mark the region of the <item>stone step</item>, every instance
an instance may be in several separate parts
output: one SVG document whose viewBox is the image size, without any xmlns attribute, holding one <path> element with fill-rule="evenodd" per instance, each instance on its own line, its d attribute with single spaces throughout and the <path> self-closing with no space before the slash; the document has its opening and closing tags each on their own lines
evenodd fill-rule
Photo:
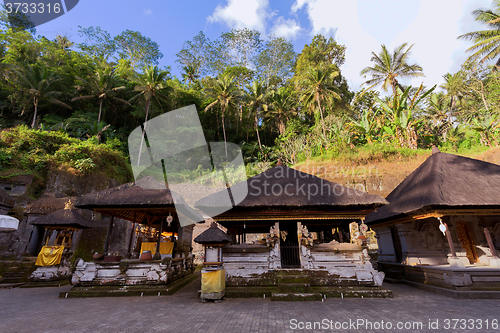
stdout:
<svg viewBox="0 0 500 333">
<path fill-rule="evenodd" d="M 279 283 L 277 284 L 302 283 L 309 283 L 309 277 L 307 276 L 289 275 L 291 276 L 286 276 L 278 277 L 277 282 Z"/>
<path fill-rule="evenodd" d="M 277 289 L 279 294 L 280 293 L 287 293 L 291 292 L 298 293 L 306 293 L 311 292 L 310 284 L 306 283 L 289 283 L 287 284 L 279 284 Z"/>
<path fill-rule="evenodd" d="M 2 277 L 5 278 L 21 278 L 25 276 L 26 276 L 26 274 L 22 272 L 5 272 Z"/>
<path fill-rule="evenodd" d="M 308 275 L 301 269 L 281 269 L 277 271 L 278 275 L 278 276 L 295 275 Z"/>
<path fill-rule="evenodd" d="M 60 298 L 65 298 L 76 297 L 80 298 L 85 297 L 107 297 L 130 296 L 162 296 L 171 295 L 178 291 L 196 279 L 197 275 L 193 273 L 172 282 L 167 285 L 144 285 L 122 286 L 100 286 L 78 287 L 73 287 L 67 292 L 61 292 L 59 295 Z"/>
<path fill-rule="evenodd" d="M 272 301 L 319 301 L 323 299 L 323 295 L 320 293 L 272 293 L 271 300 Z"/>
<path fill-rule="evenodd" d="M 314 292 L 320 293 L 327 298 L 392 298 L 393 296 L 392 291 L 378 287 L 331 287 L 327 286 L 325 287 L 311 287 L 311 290 Z"/>
<path fill-rule="evenodd" d="M 19 287 L 22 288 L 29 288 L 48 287 L 58 287 L 66 285 L 69 285 L 70 283 L 69 279 L 66 279 L 62 280 L 55 281 L 37 282 L 30 282 Z"/>
<path fill-rule="evenodd" d="M 0 289 L 10 289 L 14 288 L 19 287 L 25 284 L 27 282 L 10 283 L 2 283 L 4 282 L 0 283 Z"/>
</svg>

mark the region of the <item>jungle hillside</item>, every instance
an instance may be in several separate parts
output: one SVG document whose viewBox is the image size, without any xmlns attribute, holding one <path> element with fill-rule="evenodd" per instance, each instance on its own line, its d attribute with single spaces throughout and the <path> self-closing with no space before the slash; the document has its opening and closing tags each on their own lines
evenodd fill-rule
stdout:
<svg viewBox="0 0 500 333">
<path fill-rule="evenodd" d="M 97 26 L 79 27 L 78 34 L 85 42 L 74 43 L 69 36 L 59 35 L 53 40 L 37 34 L 36 29 L 20 14 L 13 19 L 2 12 L 0 18 L 0 179 L 7 180 L 30 174 L 38 180 L 38 188 L 29 194 L 35 198 L 46 189 L 48 175 L 56 169 L 79 175 L 101 174 L 121 182 L 132 181 L 127 139 L 132 130 L 154 117 L 188 105 L 195 105 L 207 142 L 231 142 L 241 146 L 249 177 L 272 167 L 279 158 L 288 166 L 317 168 L 311 172 L 319 175 L 328 168 L 336 167 L 336 175 L 324 177 L 336 180 L 351 167 L 350 172 L 361 166 L 380 166 L 377 177 L 397 171 L 394 163 L 415 167 L 429 155 L 432 147 L 437 146 L 441 151 L 475 157 L 491 156 L 500 142 L 500 3 L 496 2 L 492 9 L 476 9 L 470 17 L 483 24 L 484 30 L 469 32 L 456 38 L 472 41 L 468 57 L 456 73 L 443 73 L 444 84 L 407 86 L 404 79 L 425 77 L 425 70 L 410 56 L 414 45 L 409 41 L 390 50 L 384 44 L 372 52 L 372 59 L 359 74 L 365 81 L 360 90 L 352 90 L 341 71 L 346 58 L 346 47 L 330 37 L 316 35 L 297 53 L 291 41 L 274 35 L 263 37 L 257 30 L 235 29 L 225 32 L 212 41 L 201 32 L 185 42 L 171 66 L 160 68 L 157 61 L 163 57 L 161 46 L 138 31 L 126 30 L 114 36 Z M 177 66 L 182 74 L 178 77 L 172 74 L 172 66 Z M 372 189 L 365 183 L 364 190 Z"/>
</svg>

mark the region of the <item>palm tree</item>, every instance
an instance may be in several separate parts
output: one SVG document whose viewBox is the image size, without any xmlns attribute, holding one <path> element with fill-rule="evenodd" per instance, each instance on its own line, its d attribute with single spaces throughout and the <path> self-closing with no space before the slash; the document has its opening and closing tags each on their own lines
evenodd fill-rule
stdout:
<svg viewBox="0 0 500 333">
<path fill-rule="evenodd" d="M 382 45 L 382 51 L 377 55 L 373 51 L 371 61 L 374 61 L 374 66 L 365 68 L 361 71 L 361 75 L 366 78 L 366 75 L 371 75 L 371 79 L 367 80 L 364 84 L 369 85 L 368 90 L 380 84 L 382 84 L 383 91 L 387 91 L 390 85 L 395 95 L 397 87 L 404 90 L 398 81 L 397 77 L 421 77 L 425 75 L 422 72 L 422 67 L 416 64 L 411 65 L 407 63 L 409 57 L 410 51 L 414 44 L 410 46 L 405 50 L 407 43 L 405 43 L 395 49 L 393 55 L 390 54 L 385 45 Z"/>
<path fill-rule="evenodd" d="M 492 60 L 500 54 L 500 0 L 494 0 L 494 10 L 478 9 L 471 12 L 475 16 L 475 20 L 486 25 L 490 29 L 466 33 L 458 37 L 459 39 L 472 40 L 475 44 L 465 51 L 469 52 L 475 52 L 468 58 L 471 60 L 477 60 L 481 57 L 480 62 L 482 63 L 486 61 Z M 500 58 L 496 61 L 496 66 L 500 66 Z"/>
<path fill-rule="evenodd" d="M 227 142 L 225 128 L 225 117 L 226 111 L 233 106 L 236 106 L 237 101 L 242 97 L 242 93 L 236 86 L 233 81 L 233 77 L 227 74 L 221 74 L 218 79 L 212 81 L 210 86 L 205 89 L 207 98 L 211 98 L 216 100 L 211 103 L 205 108 L 205 112 L 210 109 L 217 105 L 219 105 L 221 109 L 221 114 L 225 146 L 226 158 L 227 156 Z"/>
<path fill-rule="evenodd" d="M 294 104 L 293 97 L 292 93 L 290 89 L 286 87 L 279 87 L 276 91 L 272 91 L 270 98 L 270 108 L 267 110 L 266 115 L 267 118 L 273 118 L 276 120 L 279 134 L 282 135 L 285 133 L 285 121 L 287 121 L 293 116 L 297 114 Z"/>
<path fill-rule="evenodd" d="M 429 106 L 425 113 L 426 118 L 427 118 L 431 121 L 437 135 L 443 135 L 443 138 L 446 143 L 447 132 L 452 124 L 449 113 L 447 97 L 443 91 L 438 93 L 431 93 L 429 100 Z"/>
<path fill-rule="evenodd" d="M 108 67 L 108 68 L 96 70 L 93 75 L 86 80 L 77 76 L 76 78 L 81 85 L 76 86 L 77 90 L 86 89 L 89 93 L 89 95 L 82 96 L 73 98 L 72 101 L 99 98 L 99 113 L 97 123 L 100 123 L 103 101 L 106 99 L 110 99 L 125 104 L 129 105 L 131 104 L 127 101 L 114 96 L 116 92 L 125 88 L 125 86 L 116 87 L 117 80 L 112 69 Z"/>
<path fill-rule="evenodd" d="M 72 109 L 70 106 L 57 99 L 62 93 L 62 92 L 54 90 L 54 83 L 61 79 L 54 74 L 56 73 L 51 73 L 45 65 L 27 65 L 26 67 L 19 69 L 14 69 L 11 83 L 18 87 L 33 98 L 33 102 L 35 109 L 31 127 L 34 128 L 38 110 L 39 101 L 44 99 L 51 103 L 56 104 L 68 109 Z"/>
<path fill-rule="evenodd" d="M 188 65 L 188 66 L 181 67 L 184 72 L 182 75 L 184 82 L 192 83 L 199 78 L 198 71 L 196 67 L 192 65 Z"/>
<path fill-rule="evenodd" d="M 253 81 L 251 85 L 247 83 L 246 87 L 248 90 L 245 95 L 247 105 L 250 109 L 251 113 L 254 115 L 256 132 L 260 149 L 262 150 L 262 147 L 259 134 L 259 111 L 261 110 L 265 112 L 269 108 L 266 100 L 268 96 L 267 89 L 261 82 Z"/>
<path fill-rule="evenodd" d="M 325 68 L 310 68 L 306 73 L 304 78 L 299 82 L 299 86 L 301 89 L 301 94 L 300 101 L 307 107 L 312 110 L 316 104 L 321 116 L 323 131 L 323 133 L 326 137 L 326 132 L 324 120 L 323 111 L 321 104 L 324 102 L 328 102 L 332 101 L 332 98 L 341 99 L 340 95 L 335 91 L 335 87 L 333 83 L 334 79 L 339 75 L 339 71 L 334 71 L 330 66 Z"/>
<path fill-rule="evenodd" d="M 146 113 L 140 147 L 139 150 L 137 165 L 140 165 L 140 159 L 146 128 L 149 113 L 149 109 L 152 101 L 156 102 L 162 110 L 161 101 L 165 101 L 169 98 L 166 96 L 174 90 L 171 87 L 167 85 L 166 80 L 168 72 L 163 70 L 160 70 L 155 66 L 144 67 L 143 73 L 137 74 L 132 78 L 132 82 L 135 84 L 134 89 L 138 93 L 128 101 L 131 102 L 142 96 L 145 102 L 145 109 Z"/>
</svg>

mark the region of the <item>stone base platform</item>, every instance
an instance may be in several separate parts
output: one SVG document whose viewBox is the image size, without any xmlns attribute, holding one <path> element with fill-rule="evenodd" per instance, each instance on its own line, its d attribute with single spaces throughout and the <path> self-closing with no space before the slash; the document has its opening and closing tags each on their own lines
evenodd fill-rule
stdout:
<svg viewBox="0 0 500 333">
<path fill-rule="evenodd" d="M 196 279 L 197 275 L 193 273 L 172 282 L 172 283 L 165 285 L 143 285 L 115 286 L 111 285 L 107 286 L 89 286 L 85 287 L 79 286 L 74 287 L 67 292 L 60 292 L 59 297 L 64 298 L 75 297 L 79 298 L 88 297 L 108 297 L 131 296 L 160 296 L 171 295 L 178 291 Z"/>
<path fill-rule="evenodd" d="M 280 292 L 280 291 L 277 287 L 269 286 L 263 287 L 226 287 L 226 298 L 271 298 L 271 300 L 277 301 L 320 301 L 325 298 L 392 298 L 393 296 L 392 291 L 379 287 L 337 287 L 313 286 L 306 292 L 299 292 L 291 291 L 287 293 Z"/>
<path fill-rule="evenodd" d="M 500 268 L 478 265 L 467 265 L 464 267 L 456 267 L 448 265 L 406 265 L 393 263 L 379 262 L 377 267 L 386 273 L 386 281 L 390 283 L 403 283 L 418 288 L 438 293 L 450 297 L 463 299 L 470 298 L 482 299 L 491 298 L 500 299 Z"/>
</svg>

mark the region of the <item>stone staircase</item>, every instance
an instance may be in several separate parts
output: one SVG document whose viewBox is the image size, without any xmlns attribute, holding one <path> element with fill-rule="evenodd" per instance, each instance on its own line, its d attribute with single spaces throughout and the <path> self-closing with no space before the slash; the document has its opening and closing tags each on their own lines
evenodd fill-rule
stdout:
<svg viewBox="0 0 500 333">
<path fill-rule="evenodd" d="M 24 257 L 19 261 L 14 261 L 11 267 L 8 268 L 6 272 L 3 273 L 0 279 L 0 288 L 16 287 L 25 284 L 29 282 L 28 278 L 32 272 L 36 269 L 35 263 L 36 261 L 36 257 Z"/>
<path fill-rule="evenodd" d="M 314 292 L 311 287 L 309 276 L 301 270 L 279 270 L 277 282 L 278 283 L 277 292 L 273 292 L 271 296 L 271 301 L 320 301 L 324 296 L 318 292 Z"/>
</svg>

